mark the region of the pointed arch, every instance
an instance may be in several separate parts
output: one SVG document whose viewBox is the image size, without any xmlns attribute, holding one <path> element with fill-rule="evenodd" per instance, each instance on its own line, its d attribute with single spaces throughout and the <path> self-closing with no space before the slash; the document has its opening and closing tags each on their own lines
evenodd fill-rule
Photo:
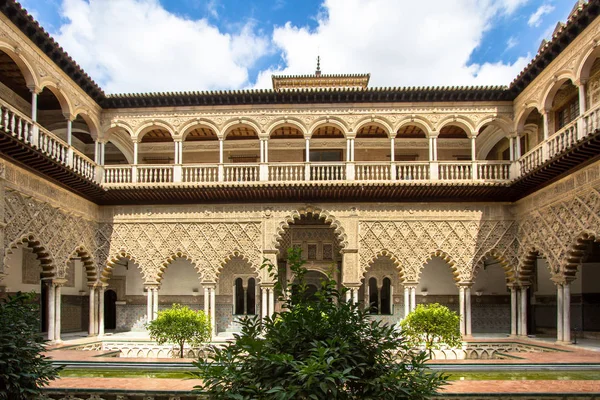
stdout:
<svg viewBox="0 0 600 400">
<path fill-rule="evenodd" d="M 145 281 L 149 278 L 147 273 L 136 259 L 131 253 L 124 249 L 120 249 L 111 255 L 106 262 L 106 265 L 102 268 L 99 279 L 103 283 L 107 283 L 112 275 L 112 270 L 116 262 L 122 259 L 127 259 L 133 263 L 137 265 Z"/>
<path fill-rule="evenodd" d="M 42 276 L 45 278 L 55 277 L 57 271 L 55 263 L 45 245 L 32 233 L 27 233 L 15 240 L 7 246 L 4 256 L 4 265 L 8 265 L 8 258 L 11 253 L 12 255 L 13 250 L 19 247 L 20 245 L 31 249 L 40 262 L 42 269 Z"/>
<path fill-rule="evenodd" d="M 394 265 L 395 270 L 396 269 L 398 276 L 397 276 L 400 281 L 404 281 L 405 277 L 405 272 L 401 262 L 394 253 L 386 249 L 380 249 L 377 253 L 373 254 L 371 258 L 367 261 L 366 266 L 361 263 L 360 268 L 360 276 L 364 279 L 368 270 L 378 259 L 386 257 L 390 259 Z"/>
<path fill-rule="evenodd" d="M 393 128 L 390 122 L 386 119 L 382 117 L 374 116 L 369 116 L 358 120 L 353 129 L 352 128 L 353 132 L 358 133 L 361 128 L 368 125 L 374 125 L 379 127 L 384 130 L 389 138 L 393 134 L 396 132 Z"/>
<path fill-rule="evenodd" d="M 98 269 L 93 257 L 93 253 L 89 251 L 85 245 L 79 245 L 69 254 L 64 262 L 65 267 L 71 259 L 76 257 L 80 258 L 83 264 L 85 270 L 88 283 L 95 283 L 98 279 Z"/>
<path fill-rule="evenodd" d="M 508 284 L 512 284 L 516 282 L 516 271 L 515 266 L 511 265 L 510 261 L 497 249 L 490 249 L 479 258 L 475 263 L 473 270 L 472 269 L 471 281 L 475 281 L 476 277 L 479 272 L 484 266 L 484 262 L 486 258 L 492 258 L 499 262 L 501 266 L 504 271 L 506 282 Z"/>
<path fill-rule="evenodd" d="M 278 248 L 278 244 L 282 239 L 283 234 L 286 229 L 289 229 L 290 225 L 293 224 L 296 219 L 300 219 L 304 215 L 311 213 L 325 219 L 325 222 L 330 224 L 333 229 L 338 240 L 341 248 L 346 248 L 348 245 L 348 239 L 344 228 L 341 222 L 337 218 L 327 211 L 326 211 L 308 206 L 302 209 L 292 211 L 291 213 L 284 217 L 283 221 L 280 222 L 276 228 L 271 243 L 273 249 Z"/>
<path fill-rule="evenodd" d="M 566 276 L 574 278 L 578 270 L 584 259 L 586 254 L 585 250 L 589 242 L 600 242 L 600 233 L 587 230 L 578 233 L 568 246 L 567 256 L 562 267 L 562 273 Z"/>
<path fill-rule="evenodd" d="M 158 283 L 162 283 L 163 276 L 166 270 L 172 262 L 173 263 L 176 259 L 184 259 L 190 262 L 198 274 L 199 276 L 199 281 L 202 281 L 203 275 L 198 263 L 188 253 L 181 250 L 176 250 L 163 260 L 160 264 L 156 273 L 155 279 Z"/>
<path fill-rule="evenodd" d="M 528 246 L 522 253 L 520 257 L 519 264 L 516 269 L 517 274 L 516 275 L 515 281 L 522 285 L 526 286 L 530 284 L 534 271 L 534 265 L 539 257 L 544 258 L 548 261 L 548 258 L 542 251 L 537 248 L 533 246 Z M 547 262 L 547 267 L 552 277 L 557 273 L 552 269 L 551 264 Z"/>
<path fill-rule="evenodd" d="M 257 262 L 252 262 L 247 255 L 238 249 L 235 249 L 230 251 L 222 260 L 219 264 L 214 270 L 214 277 L 215 281 L 218 281 L 221 273 L 226 264 L 231 261 L 235 258 L 238 258 L 245 262 L 256 275 L 255 279 L 259 282 L 261 280 L 260 267 Z"/>
<path fill-rule="evenodd" d="M 419 268 L 417 272 L 417 280 L 419 283 L 421 276 L 422 272 L 426 264 L 434 258 L 437 257 L 441 259 L 447 263 L 450 268 L 455 282 L 458 283 L 460 282 L 460 272 L 454 260 L 449 254 L 444 251 L 438 249 L 438 250 L 432 252 L 426 257 L 424 261 Z"/>
</svg>

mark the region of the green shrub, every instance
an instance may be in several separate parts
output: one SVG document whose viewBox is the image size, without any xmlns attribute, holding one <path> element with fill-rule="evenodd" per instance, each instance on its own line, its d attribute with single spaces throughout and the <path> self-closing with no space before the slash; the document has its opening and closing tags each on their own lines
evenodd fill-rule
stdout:
<svg viewBox="0 0 600 400">
<path fill-rule="evenodd" d="M 0 400 L 25 400 L 42 398 L 41 388 L 57 377 L 60 368 L 53 367 L 49 358 L 41 354 L 45 349 L 44 345 L 45 341 L 39 331 L 40 323 L 38 305 L 34 302 L 35 294 L 31 293 L 19 293 L 0 302 Z"/>
<path fill-rule="evenodd" d="M 426 353 L 413 354 L 407 341 L 392 327 L 373 320 L 359 306 L 343 302 L 345 290 L 338 292 L 335 281 L 327 278 L 314 296 L 306 296 L 307 286 L 304 279 L 306 272 L 299 251 L 290 249 L 288 253 L 288 264 L 297 281 L 296 290 L 289 290 L 289 283 L 276 284 L 278 293 L 291 293 L 290 298 L 282 299 L 285 311 L 263 320 L 257 317 L 247 318 L 241 322 L 242 330 L 234 342 L 224 347 L 211 346 L 210 358 L 194 363 L 200 369 L 195 375 L 203 379 L 203 384 L 194 389 L 207 393 L 217 399 L 408 399 L 418 400 L 430 398 L 445 381 L 445 377 L 427 370 L 424 364 Z M 278 282 L 275 266 L 266 262 L 272 277 Z"/>
<path fill-rule="evenodd" d="M 401 323 L 402 331 L 414 346 L 424 344 L 430 356 L 434 349 L 438 349 L 445 345 L 452 347 L 457 347 L 461 345 L 460 318 L 456 313 L 437 303 L 424 305 L 420 303 Z"/>
<path fill-rule="evenodd" d="M 184 345 L 187 343 L 193 346 L 198 346 L 203 343 L 208 342 L 211 338 L 211 326 L 210 321 L 203 311 L 194 311 L 187 307 L 175 304 L 169 309 L 159 312 L 156 319 L 147 324 L 147 328 L 151 338 L 155 340 L 161 345 L 168 342 L 177 344 L 180 350 L 179 354 L 180 358 L 184 358 Z"/>
</svg>

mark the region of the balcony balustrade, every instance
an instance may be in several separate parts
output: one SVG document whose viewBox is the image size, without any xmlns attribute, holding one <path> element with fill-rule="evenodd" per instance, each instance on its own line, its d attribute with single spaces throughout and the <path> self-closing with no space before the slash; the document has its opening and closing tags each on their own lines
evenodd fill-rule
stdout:
<svg viewBox="0 0 600 400">
<path fill-rule="evenodd" d="M 226 163 L 222 164 L 130 165 L 99 165 L 67 143 L 0 99 L 0 128 L 17 140 L 41 152 L 54 161 L 69 168 L 82 177 L 106 187 L 124 187 L 138 185 L 161 185 L 177 183 L 192 184 L 212 184 L 221 182 L 247 184 L 263 181 L 273 182 L 330 181 L 368 181 L 409 182 L 454 181 L 479 183 L 484 182 L 509 182 L 532 171 L 557 155 L 571 148 L 588 135 L 600 128 L 600 107 L 590 110 L 526 153 L 516 161 L 478 161 L 352 162 L 319 162 L 289 163 L 279 162 L 250 164 Z"/>
</svg>

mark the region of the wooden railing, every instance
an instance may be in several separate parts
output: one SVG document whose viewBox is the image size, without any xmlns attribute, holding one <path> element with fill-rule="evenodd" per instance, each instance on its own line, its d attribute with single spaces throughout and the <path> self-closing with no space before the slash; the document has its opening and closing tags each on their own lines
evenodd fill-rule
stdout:
<svg viewBox="0 0 600 400">
<path fill-rule="evenodd" d="M 456 181 L 510 181 L 530 172 L 555 156 L 570 149 L 585 137 L 600 130 L 600 105 L 588 111 L 530 150 L 512 165 L 509 161 L 473 161 L 365 162 L 321 162 L 299 163 L 160 165 L 134 165 L 100 166 L 62 139 L 34 122 L 30 118 L 0 99 L 0 128 L 17 140 L 41 152 L 47 157 L 67 167 L 88 180 L 108 185 L 164 184 L 181 183 L 197 184 L 218 182 L 247 183 L 262 181 L 285 182 L 308 181 Z"/>
</svg>

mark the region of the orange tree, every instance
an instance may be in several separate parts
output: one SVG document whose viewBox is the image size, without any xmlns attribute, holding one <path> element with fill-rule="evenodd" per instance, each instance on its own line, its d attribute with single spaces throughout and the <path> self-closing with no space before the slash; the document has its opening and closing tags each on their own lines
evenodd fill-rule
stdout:
<svg viewBox="0 0 600 400">
<path fill-rule="evenodd" d="M 194 388 L 199 392 L 205 393 L 216 399 L 403 399 L 423 400 L 432 396 L 445 381 L 445 376 L 429 371 L 424 365 L 426 353 L 415 353 L 401 334 L 391 326 L 372 320 L 360 306 L 344 302 L 345 290 L 338 291 L 334 279 L 325 279 L 315 295 L 307 296 L 307 286 L 304 279 L 306 272 L 299 250 L 289 249 L 288 262 L 297 284 L 291 291 L 288 283 L 276 284 L 279 293 L 292 293 L 289 297 L 280 297 L 285 311 L 261 320 L 257 317 L 243 319 L 241 334 L 236 336 L 236 341 L 224 347 L 211 346 L 209 358 L 194 363 L 200 369 L 194 375 L 204 380 L 203 384 Z M 279 282 L 275 265 L 264 262 L 275 282 Z"/>
</svg>

